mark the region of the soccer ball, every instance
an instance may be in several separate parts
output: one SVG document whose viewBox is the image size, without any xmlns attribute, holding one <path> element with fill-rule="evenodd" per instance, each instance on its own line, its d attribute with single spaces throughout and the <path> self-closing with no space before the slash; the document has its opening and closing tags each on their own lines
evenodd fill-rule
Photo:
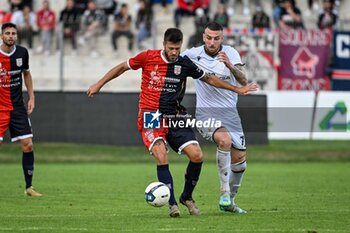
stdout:
<svg viewBox="0 0 350 233">
<path fill-rule="evenodd" d="M 168 202 L 170 198 L 170 191 L 169 189 L 164 183 L 160 182 L 153 182 L 147 186 L 145 190 L 145 198 L 146 202 L 152 206 L 157 207 L 159 207 L 163 206 L 168 203 Z"/>
</svg>

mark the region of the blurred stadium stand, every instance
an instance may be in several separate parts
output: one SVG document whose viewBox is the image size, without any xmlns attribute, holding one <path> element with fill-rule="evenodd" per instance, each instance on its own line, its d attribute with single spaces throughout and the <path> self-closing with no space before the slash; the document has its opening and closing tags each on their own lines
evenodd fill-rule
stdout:
<svg viewBox="0 0 350 233">
<path fill-rule="evenodd" d="M 118 54 L 113 53 L 110 38 L 111 27 L 109 31 L 100 37 L 98 49 L 101 55 L 97 58 L 90 57 L 87 46 L 78 48 L 78 54 L 73 55 L 69 43 L 65 43 L 63 57 L 58 51 L 48 56 L 31 51 L 30 65 L 34 80 L 34 84 L 37 95 L 37 108 L 33 115 L 33 121 L 37 135 L 36 139 L 40 141 L 62 141 L 87 142 L 128 145 L 133 142 L 139 144 L 140 140 L 134 140 L 138 135 L 136 125 L 133 125 L 132 133 L 126 138 L 114 133 L 121 124 L 108 134 L 109 141 L 105 138 L 104 130 L 96 130 L 96 135 L 90 135 L 91 130 L 85 133 L 86 126 L 100 117 L 109 116 L 111 120 L 102 120 L 107 131 L 111 128 L 109 122 L 116 122 L 124 120 L 128 122 L 136 117 L 138 94 L 140 87 L 140 71 L 128 71 L 115 81 L 108 83 L 103 89 L 104 94 L 92 101 L 84 94 L 88 87 L 103 76 L 108 70 L 117 64 L 138 53 L 137 48 L 132 55 L 128 51 L 126 38 L 120 38 Z M 254 103 L 261 103 L 265 106 L 261 108 L 264 117 L 258 118 L 265 122 L 258 122 L 258 125 L 254 125 L 256 116 L 245 109 L 242 110 L 244 127 L 248 130 L 247 135 L 250 143 L 267 144 L 267 134 L 266 97 L 262 95 L 253 95 L 247 97 L 243 97 L 239 104 L 246 104 L 250 106 Z M 169 12 L 165 12 L 159 4 L 154 6 L 153 36 L 147 42 L 149 49 L 162 49 L 163 32 L 168 28 L 174 26 L 173 17 L 175 2 L 168 7 Z M 350 1 L 342 0 L 339 14 L 340 18 L 339 30 L 350 30 L 350 16 L 348 12 L 350 8 Z M 251 17 L 239 14 L 242 6 L 238 5 L 235 16 L 230 19 L 230 27 L 241 29 L 250 27 Z M 180 27 L 184 33 L 183 51 L 186 47 L 189 37 L 195 30 L 193 18 L 184 17 Z M 303 19 L 306 29 L 316 29 L 317 14 L 305 15 Z M 65 5 L 65 0 L 53 0 L 50 5 L 58 15 Z M 271 18 L 272 12 L 272 0 L 261 0 L 265 11 Z M 187 99 L 194 99 L 194 88 L 193 83 L 190 78 L 187 87 L 187 92 L 192 94 L 187 95 Z M 129 5 L 129 10 L 135 20 L 136 13 L 134 7 L 138 0 L 125 0 Z M 306 0 L 296 0 L 297 4 L 304 14 L 308 6 Z M 81 128 L 82 133 L 76 135 L 70 130 L 72 122 Z M 212 16 L 219 0 L 211 0 L 211 16 Z M 0 0 L 0 10 L 6 9 L 7 0 Z M 40 5 L 41 1 L 34 0 L 34 7 L 35 11 Z M 112 108 L 114 114 L 110 114 L 108 104 L 117 106 Z M 130 111 L 127 117 L 119 112 Z M 264 127 L 258 133 L 254 132 L 258 127 Z M 60 122 L 65 127 L 58 127 L 56 122 Z M 185 106 L 194 106 L 187 103 L 185 98 Z M 129 100 L 126 106 L 122 100 Z M 113 20 L 111 15 L 109 19 L 111 25 Z M 134 22 L 132 31 L 136 31 Z M 255 11 L 252 3 L 251 12 Z M 76 110 L 82 114 L 75 115 Z M 123 99 L 115 98 L 116 94 Z M 36 36 L 36 46 L 39 42 Z M 253 98 L 260 98 L 258 102 Z M 254 115 L 254 119 L 248 117 Z M 102 113 L 107 110 L 107 114 Z M 57 130 L 51 127 L 57 127 Z"/>
<path fill-rule="evenodd" d="M 56 52 L 49 56 L 37 54 L 33 51 L 31 54 L 30 64 L 35 83 L 35 89 L 52 91 L 56 90 L 71 91 L 85 91 L 90 84 L 101 77 L 106 72 L 115 65 L 140 51 L 135 49 L 133 54 L 130 54 L 127 49 L 127 40 L 124 38 L 120 38 L 118 54 L 114 54 L 111 48 L 110 35 L 112 20 L 112 16 L 109 17 L 110 27 L 109 31 L 100 37 L 98 49 L 100 53 L 99 58 L 91 58 L 87 50 L 87 46 L 79 46 L 77 56 L 70 53 L 70 45 L 66 43 L 64 56 L 62 60 L 59 53 Z M 168 8 L 168 12 L 165 12 L 159 4 L 154 5 L 154 23 L 153 28 L 154 32 L 152 38 L 147 41 L 149 48 L 162 48 L 162 40 L 163 34 L 166 28 L 174 26 L 173 17 L 173 13 L 176 6 L 175 0 Z M 138 92 L 140 81 L 140 71 L 131 71 L 126 73 L 116 82 L 112 82 L 105 87 L 102 91 L 123 92 Z M 249 28 L 251 17 L 240 15 L 242 5 L 237 4 L 236 14 L 231 18 L 230 25 L 234 28 Z M 350 16 L 348 12 L 350 9 L 350 1 L 341 1 L 339 29 L 344 30 L 350 30 Z M 193 18 L 185 17 L 181 25 L 184 35 L 183 49 L 185 49 L 190 35 L 195 31 Z M 312 14 L 308 16 L 305 14 L 302 18 L 307 29 L 316 28 L 317 14 Z M 51 2 L 51 7 L 58 15 L 65 5 L 65 0 L 55 0 Z M 136 19 L 136 12 L 135 7 L 137 0 L 119 1 L 117 3 L 127 2 L 129 6 L 129 11 L 133 18 Z M 261 3 L 267 14 L 271 17 L 272 13 L 272 0 L 262 0 Z M 296 0 L 297 4 L 303 13 L 308 8 L 307 1 L 301 0 Z M 210 15 L 211 17 L 215 11 L 219 0 L 211 0 Z M 38 10 L 42 2 L 38 0 L 33 0 L 34 10 Z M 0 0 L 0 8 L 6 10 L 8 4 L 6 0 Z M 188 92 L 194 92 L 191 80 L 188 85 Z M 253 13 L 255 7 L 253 2 L 250 7 Z M 36 36 L 34 46 L 36 47 L 39 42 Z M 136 31 L 134 21 L 133 23 L 133 31 Z M 57 47 L 54 44 L 53 48 Z"/>
</svg>

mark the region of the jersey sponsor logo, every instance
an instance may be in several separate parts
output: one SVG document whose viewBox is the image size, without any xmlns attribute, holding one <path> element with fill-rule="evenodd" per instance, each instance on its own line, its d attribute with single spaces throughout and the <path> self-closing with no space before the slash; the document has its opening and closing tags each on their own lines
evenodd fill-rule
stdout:
<svg viewBox="0 0 350 233">
<path fill-rule="evenodd" d="M 23 71 L 19 70 L 12 70 L 14 71 L 9 71 L 8 74 L 12 76 L 13 75 L 19 74 Z"/>
<path fill-rule="evenodd" d="M 16 60 L 16 64 L 19 68 L 20 67 L 23 65 L 23 61 L 22 58 L 17 58 Z"/>
<path fill-rule="evenodd" d="M 158 70 L 158 66 L 157 64 L 154 68 L 154 70 L 150 72 L 150 76 L 151 78 L 148 85 L 148 89 L 150 90 L 157 91 L 172 92 L 176 92 L 176 89 L 178 85 L 181 81 L 181 79 L 172 77 L 167 77 L 161 76 L 161 75 Z M 179 66 L 180 71 L 181 73 L 181 66 Z"/>
<path fill-rule="evenodd" d="M 165 77 L 165 82 L 172 83 L 179 83 L 181 80 L 177 78 Z"/>
<path fill-rule="evenodd" d="M 175 65 L 174 68 L 174 74 L 176 75 L 180 75 L 181 73 L 181 66 L 179 65 Z"/>
<path fill-rule="evenodd" d="M 143 117 L 144 125 L 143 123 L 144 128 L 152 129 L 156 128 L 160 128 L 160 118 L 161 114 L 158 109 L 156 112 L 144 112 Z"/>
</svg>

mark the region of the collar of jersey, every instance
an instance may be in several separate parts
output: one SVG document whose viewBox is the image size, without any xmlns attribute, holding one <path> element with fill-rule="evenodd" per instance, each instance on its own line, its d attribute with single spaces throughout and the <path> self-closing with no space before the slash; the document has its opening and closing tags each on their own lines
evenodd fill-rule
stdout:
<svg viewBox="0 0 350 233">
<path fill-rule="evenodd" d="M 14 44 L 14 49 L 9 53 L 7 53 L 3 51 L 0 49 L 0 53 L 1 53 L 6 56 L 10 56 L 16 51 L 16 47 Z"/>
<path fill-rule="evenodd" d="M 209 54 L 207 52 L 204 45 L 203 46 L 203 50 L 207 57 L 209 57 L 215 59 L 217 56 L 219 52 L 223 50 L 223 46 L 221 45 L 220 44 L 220 48 L 217 53 L 213 56 L 212 56 Z"/>
<path fill-rule="evenodd" d="M 160 55 L 163 61 L 167 63 L 173 63 L 177 61 L 178 59 L 178 58 L 173 62 L 168 61 L 164 55 L 163 57 L 163 53 L 164 49 L 163 49 L 161 50 L 160 51 Z"/>
</svg>

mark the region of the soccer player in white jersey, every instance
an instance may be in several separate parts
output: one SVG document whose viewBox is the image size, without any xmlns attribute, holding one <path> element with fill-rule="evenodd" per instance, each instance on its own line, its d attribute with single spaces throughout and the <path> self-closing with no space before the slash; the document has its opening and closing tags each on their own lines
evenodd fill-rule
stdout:
<svg viewBox="0 0 350 233">
<path fill-rule="evenodd" d="M 240 208 L 235 204 L 234 200 L 242 181 L 243 174 L 247 166 L 246 159 L 246 149 L 244 133 L 242 129 L 241 121 L 236 106 L 238 97 L 237 93 L 227 91 L 210 86 L 203 82 L 195 82 L 196 94 L 196 118 L 199 120 L 206 120 L 210 118 L 214 118 L 223 122 L 220 128 L 198 128 L 198 130 L 205 139 L 211 140 L 217 144 L 217 149 L 216 156 L 220 181 L 220 197 L 219 206 L 222 211 L 237 213 L 246 213 L 246 211 Z M 199 67 L 209 73 L 212 73 L 233 85 L 239 84 L 243 86 L 248 85 L 257 85 L 253 83 L 248 84 L 241 59 L 239 54 L 232 46 L 223 45 L 223 27 L 219 24 L 215 22 L 209 22 L 205 27 L 203 35 L 204 45 L 185 50 L 182 54 L 187 56 Z"/>
</svg>

